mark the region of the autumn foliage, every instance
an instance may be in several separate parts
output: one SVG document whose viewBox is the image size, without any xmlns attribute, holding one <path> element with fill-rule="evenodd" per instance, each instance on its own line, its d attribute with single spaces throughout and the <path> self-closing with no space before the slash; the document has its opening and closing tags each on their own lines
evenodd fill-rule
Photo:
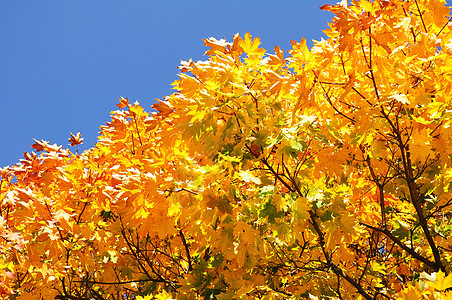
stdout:
<svg viewBox="0 0 452 300">
<path fill-rule="evenodd" d="M 304 40 L 292 42 L 292 49 L 286 52 L 277 47 L 269 55 L 250 34 L 234 36 L 232 42 L 210 38 L 204 41 L 208 48 L 206 61 L 182 61 L 180 77 L 174 84 L 176 92 L 153 105 L 154 112 L 146 112 L 140 105 L 121 98 L 112 120 L 102 127 L 98 141 L 93 148 L 78 154 L 41 140 L 32 145 L 36 153 L 27 153 L 18 165 L 1 169 L 0 202 L 0 294 L 6 299 L 271 299 L 452 299 L 452 231 L 452 43 L 450 11 L 443 0 L 358 0 L 349 5 L 322 6 L 336 15 L 326 32 L 327 40 L 316 41 L 310 50 Z M 71 134 L 70 144 L 75 147 L 82 142 L 81 136 Z"/>
</svg>

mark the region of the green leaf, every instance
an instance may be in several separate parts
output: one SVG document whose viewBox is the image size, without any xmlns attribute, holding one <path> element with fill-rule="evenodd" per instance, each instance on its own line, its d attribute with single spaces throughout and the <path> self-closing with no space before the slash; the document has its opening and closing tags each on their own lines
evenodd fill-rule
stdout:
<svg viewBox="0 0 452 300">
<path fill-rule="evenodd" d="M 268 217 L 268 221 L 271 223 L 275 223 L 275 219 L 280 217 L 284 216 L 284 212 L 278 212 L 276 207 L 272 204 L 271 205 L 271 201 L 270 200 L 266 202 L 263 207 L 260 211 L 259 213 L 259 217 L 264 218 Z"/>
</svg>

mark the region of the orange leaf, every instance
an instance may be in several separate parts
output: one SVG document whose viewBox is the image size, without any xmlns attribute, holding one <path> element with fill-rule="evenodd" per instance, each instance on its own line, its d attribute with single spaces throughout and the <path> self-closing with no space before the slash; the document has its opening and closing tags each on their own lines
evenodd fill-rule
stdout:
<svg viewBox="0 0 452 300">
<path fill-rule="evenodd" d="M 83 140 L 85 139 L 83 137 L 82 139 L 80 132 L 78 132 L 75 136 L 71 133 L 70 132 L 71 137 L 67 140 L 70 142 L 71 146 L 75 146 L 81 144 L 82 144 Z"/>
</svg>

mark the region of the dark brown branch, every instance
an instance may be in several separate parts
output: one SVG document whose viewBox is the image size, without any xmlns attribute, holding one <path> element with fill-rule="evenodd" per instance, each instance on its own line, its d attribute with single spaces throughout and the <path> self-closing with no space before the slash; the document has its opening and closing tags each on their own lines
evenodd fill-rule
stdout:
<svg viewBox="0 0 452 300">
<path fill-rule="evenodd" d="M 69 295 L 58 295 L 54 297 L 56 298 L 54 299 L 67 300 L 87 300 L 91 299 L 89 297 L 85 297 Z"/>
<path fill-rule="evenodd" d="M 433 134 L 439 127 L 443 125 L 443 121 L 439 122 L 439 123 L 430 133 L 431 136 L 433 136 Z"/>
<path fill-rule="evenodd" d="M 131 136 L 132 148 L 132 153 L 134 156 L 136 152 L 135 152 L 134 137 L 134 135 L 132 132 Z"/>
<path fill-rule="evenodd" d="M 373 70 L 372 59 L 372 39 L 371 32 L 371 28 L 369 25 L 369 68 L 371 76 L 371 78 L 373 83 L 374 89 L 377 99 L 381 99 L 380 98 Z"/>
<path fill-rule="evenodd" d="M 174 287 L 172 282 L 164 278 L 163 277 L 160 273 L 159 271 L 158 273 L 154 267 L 154 264 L 158 265 L 160 263 L 152 262 L 150 259 L 148 255 L 144 251 L 139 248 L 139 236 L 137 231 L 136 233 L 136 245 L 134 245 L 137 259 L 139 259 L 139 255 L 141 255 L 154 274 L 158 277 L 158 279 L 167 284 L 172 288 L 175 290 L 177 289 Z M 139 261 L 140 265 L 142 265 L 141 261 Z M 148 276 L 149 279 L 152 276 Z"/>
<path fill-rule="evenodd" d="M 438 206 L 434 207 L 436 208 L 428 214 L 427 214 L 425 218 L 428 219 L 432 217 L 437 213 L 448 206 L 452 205 L 452 198 L 445 203 L 445 204 Z"/>
<path fill-rule="evenodd" d="M 433 269 L 436 269 L 436 263 L 431 261 L 424 257 L 418 254 L 414 249 L 410 248 L 403 243 L 396 237 L 387 229 L 383 229 L 375 227 L 371 225 L 363 223 L 359 223 L 362 225 L 366 227 L 375 231 L 380 232 L 384 234 L 395 243 L 414 258 L 417 259 Z"/>
<path fill-rule="evenodd" d="M 352 90 L 356 92 L 362 99 L 366 100 L 366 101 L 369 105 L 373 107 L 375 105 L 373 104 L 360 92 L 354 87 L 352 87 Z"/>
<path fill-rule="evenodd" d="M 77 226 L 79 223 L 80 225 L 81 219 L 81 218 L 88 204 L 88 202 L 84 202 L 84 205 L 81 212 L 78 217 L 76 221 Z"/>
<path fill-rule="evenodd" d="M 449 17 L 447 21 L 436 35 L 436 37 L 438 37 L 444 29 L 449 23 L 452 19 L 452 15 L 451 17 Z"/>
<path fill-rule="evenodd" d="M 168 197 L 173 193 L 178 193 L 184 191 L 194 195 L 198 195 L 198 193 L 187 189 L 185 188 L 181 188 L 177 190 L 167 190 L 168 194 L 167 197 Z"/>
<path fill-rule="evenodd" d="M 382 225 L 385 229 L 386 227 L 386 216 L 385 212 L 384 195 L 384 186 L 385 180 L 383 180 L 383 183 L 380 183 L 379 179 L 375 173 L 371 163 L 370 158 L 367 154 L 365 160 L 371 174 L 372 180 L 376 185 L 378 189 L 379 193 L 380 211 L 382 219 Z M 363 156 L 365 155 L 363 147 L 360 147 L 360 148 L 362 152 Z"/>
<path fill-rule="evenodd" d="M 343 86 L 347 85 L 347 82 L 341 83 L 331 82 L 321 81 L 317 81 L 321 84 L 334 85 L 338 85 Z"/>
<path fill-rule="evenodd" d="M 295 174 L 294 176 L 290 176 L 290 171 L 284 162 L 284 156 L 282 156 L 282 160 L 281 158 L 283 168 L 286 171 L 288 175 L 286 176 L 292 184 L 292 185 L 295 189 L 299 195 L 301 195 L 303 194 L 299 188 L 298 184 L 296 183 Z"/>
<path fill-rule="evenodd" d="M 346 115 L 342 112 L 338 110 L 338 109 L 333 103 L 330 96 L 329 97 L 328 93 L 322 83 L 320 83 L 318 79 L 318 77 L 314 70 L 313 71 L 313 72 L 316 78 L 317 82 L 319 82 L 323 90 L 324 92 L 325 97 L 327 101 L 338 114 L 344 117 L 353 123 L 357 122 L 353 119 Z"/>
<path fill-rule="evenodd" d="M 152 277 L 146 269 L 145 267 L 139 258 L 138 254 L 137 253 L 133 248 L 137 249 L 132 244 L 133 241 L 132 241 L 128 239 L 126 234 L 126 230 L 124 227 L 121 216 L 120 218 L 121 227 L 121 232 L 124 239 L 127 245 L 127 246 L 132 254 L 132 255 L 142 271 L 146 276 L 147 278 L 151 278 Z"/>
<path fill-rule="evenodd" d="M 363 296 L 366 300 L 372 300 L 372 298 L 363 288 L 360 283 L 359 283 L 347 274 L 332 261 L 330 253 L 326 252 L 325 246 L 324 233 L 322 232 L 318 223 L 316 214 L 311 210 L 309 211 L 310 217 L 310 222 L 313 226 L 318 236 L 320 243 L 321 248 L 327 261 L 327 266 L 338 276 L 343 278 L 353 286 L 355 287 L 359 294 Z"/>
<path fill-rule="evenodd" d="M 340 300 L 341 299 L 343 298 L 341 293 L 340 286 L 340 281 L 341 277 L 337 274 L 336 273 L 337 279 L 337 285 L 336 292 Z"/>
<path fill-rule="evenodd" d="M 424 21 L 423 19 L 422 12 L 421 12 L 419 7 L 418 2 L 419 1 L 415 0 L 415 2 L 417 9 L 419 13 L 420 18 L 423 26 L 426 33 L 428 32 Z"/>
<path fill-rule="evenodd" d="M 366 257 L 366 263 L 363 269 L 363 271 L 360 276 L 358 282 L 360 285 L 361 283 L 361 282 L 365 274 L 370 263 L 370 257 L 368 254 Z"/>
<path fill-rule="evenodd" d="M 267 168 L 275 177 L 276 178 L 286 187 L 289 191 L 294 192 L 294 190 L 286 181 L 281 178 L 280 174 L 279 174 L 274 170 L 272 166 L 271 167 L 266 159 L 261 159 L 261 161 Z"/>
<path fill-rule="evenodd" d="M 163 279 L 150 278 L 148 279 L 142 279 L 126 281 L 110 282 L 106 282 L 87 280 L 78 280 L 73 282 L 80 283 L 98 284 L 101 285 L 120 285 L 133 283 L 146 282 L 153 282 L 164 283 L 168 283 L 167 281 Z"/>
<path fill-rule="evenodd" d="M 189 250 L 189 247 L 187 243 L 184 235 L 181 228 L 181 230 L 179 232 L 180 237 L 184 246 L 186 252 L 188 263 L 189 264 L 188 271 L 192 271 L 193 270 L 192 266 L 191 257 Z"/>
<path fill-rule="evenodd" d="M 167 253 L 158 249 L 158 245 L 153 243 L 152 242 L 148 234 L 146 237 L 146 242 L 145 249 L 140 251 L 145 252 L 149 251 L 153 253 L 153 257 L 150 259 L 154 260 L 158 253 L 159 254 L 167 257 L 171 260 L 178 270 L 183 268 L 179 261 L 170 254 Z M 148 243 L 152 246 L 152 250 L 147 250 L 147 243 Z M 177 276 L 179 275 L 175 272 L 167 269 L 165 270 L 169 271 L 175 275 Z M 168 245 L 170 246 L 171 244 L 167 242 L 167 247 Z M 149 259 L 148 261 L 147 259 L 148 264 L 150 263 Z M 171 247 L 170 248 L 170 252 L 172 252 Z"/>
<path fill-rule="evenodd" d="M 62 241 L 65 241 L 65 238 L 63 236 L 62 231 L 57 222 L 55 222 L 54 225 L 55 226 Z M 47 201 L 45 200 L 44 199 L 45 206 L 48 212 L 51 219 L 55 218 L 54 217 L 51 211 L 51 209 Z M 68 250 L 65 246 L 64 248 L 67 250 Z"/>
<path fill-rule="evenodd" d="M 386 114 L 382 106 L 380 109 L 382 114 L 389 124 L 392 130 L 396 137 L 401 153 L 402 162 L 405 175 L 405 180 L 407 183 L 409 190 L 411 201 L 415 209 L 418 216 L 420 225 L 424 232 L 426 238 L 432 251 L 435 261 L 435 266 L 433 267 L 436 271 L 443 268 L 439 251 L 433 239 L 428 226 L 427 222 L 423 213 L 419 195 L 417 189 L 417 187 L 413 173 L 412 162 L 411 163 L 410 153 L 408 149 L 408 143 L 409 139 L 404 143 L 399 126 L 399 122 L 394 123 L 389 117 L 389 114 Z"/>
</svg>

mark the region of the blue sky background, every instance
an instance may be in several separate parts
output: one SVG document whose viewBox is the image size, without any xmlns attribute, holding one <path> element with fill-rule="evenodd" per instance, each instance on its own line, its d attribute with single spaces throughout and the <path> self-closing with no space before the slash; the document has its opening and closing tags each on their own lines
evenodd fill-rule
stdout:
<svg viewBox="0 0 452 300">
<path fill-rule="evenodd" d="M 118 98 L 122 96 L 132 101 L 138 100 L 147 112 L 156 99 L 173 93 L 170 85 L 177 77 L 180 60 L 202 60 L 205 50 L 202 39 L 212 37 L 219 39 L 225 36 L 229 42 L 236 32 L 242 35 L 248 31 L 254 36 L 260 36 L 263 48 L 272 53 L 275 45 L 289 51 L 291 39 L 299 41 L 304 36 L 312 46 L 312 39 L 319 40 L 333 15 L 318 8 L 326 3 L 333 4 L 339 0 L 256 1 L 252 0 L 205 1 L 197 0 L 162 1 L 144 0 L 42 0 L 0 1 L 0 92 L 2 104 L 0 108 L 0 167 L 17 163 L 25 151 L 32 152 L 33 138 L 47 140 L 67 148 L 70 132 L 76 133 L 80 131 L 85 140 L 80 151 L 94 146 L 101 125 L 110 120 L 109 112 L 117 109 Z"/>
</svg>

